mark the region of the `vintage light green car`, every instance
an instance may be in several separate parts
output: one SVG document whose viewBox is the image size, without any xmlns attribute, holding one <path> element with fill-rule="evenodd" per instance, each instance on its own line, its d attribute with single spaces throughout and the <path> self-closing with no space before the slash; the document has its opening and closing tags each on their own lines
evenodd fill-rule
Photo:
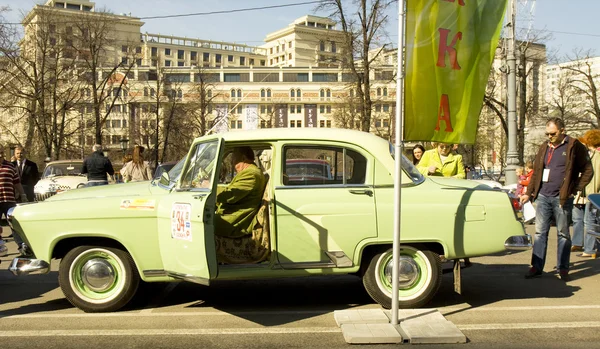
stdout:
<svg viewBox="0 0 600 349">
<path fill-rule="evenodd" d="M 268 129 L 211 135 L 195 139 L 185 159 L 159 180 L 71 190 L 52 197 L 41 203 L 19 205 L 9 212 L 10 225 L 26 240 L 27 254 L 14 259 L 9 268 L 15 275 L 48 272 L 51 259 L 60 259 L 59 282 L 66 297 L 72 304 L 88 312 L 115 311 L 127 304 L 135 294 L 140 282 L 185 280 L 207 285 L 213 280 L 345 274 L 358 274 L 373 299 L 385 307 L 391 307 L 392 269 L 394 155 L 389 142 L 368 133 L 337 129 Z M 425 178 L 403 157 L 400 281 L 400 307 L 419 307 L 431 300 L 440 286 L 442 271 L 441 257 L 451 260 L 497 253 L 507 249 L 525 249 L 532 246 L 507 194 L 470 181 L 445 178 Z M 234 175 L 230 151 L 237 146 L 250 146 L 258 156 L 256 162 L 268 176 L 262 204 L 253 222 L 252 234 L 236 239 L 215 236 L 213 221 L 218 187 L 226 185 Z M 322 174 L 308 173 L 316 162 Z M 307 177 L 297 165 L 306 164 Z M 288 164 L 294 164 L 292 175 L 288 173 Z M 322 173 L 324 167 L 332 173 Z"/>
</svg>

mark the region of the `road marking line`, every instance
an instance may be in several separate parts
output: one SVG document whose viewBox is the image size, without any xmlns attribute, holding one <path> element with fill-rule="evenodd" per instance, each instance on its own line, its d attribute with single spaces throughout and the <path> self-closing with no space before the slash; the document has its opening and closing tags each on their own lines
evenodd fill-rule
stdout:
<svg viewBox="0 0 600 349">
<path fill-rule="evenodd" d="M 155 312 L 156 309 L 149 308 L 136 312 L 104 313 L 75 313 L 67 314 L 61 313 L 31 314 L 13 315 L 3 316 L 3 312 L 0 310 L 0 319 L 37 318 L 67 318 L 98 317 L 152 317 L 205 316 L 234 316 L 239 317 L 259 315 L 318 315 L 333 314 L 334 310 L 279 311 L 246 311 L 238 312 L 216 311 L 192 312 Z M 600 309 L 600 305 L 570 305 L 566 306 L 533 306 L 511 307 L 477 307 L 473 308 L 469 307 L 442 307 L 438 309 L 442 314 L 459 311 L 530 311 L 528 310 L 542 311 L 555 310 Z"/>
<path fill-rule="evenodd" d="M 111 330 L 55 330 L 33 331 L 6 331 L 0 332 L 0 337 L 52 337 L 59 336 L 64 337 L 87 336 L 142 336 L 185 335 L 227 335 L 268 334 L 292 334 L 315 333 L 341 333 L 341 329 L 336 327 L 330 327 L 328 328 L 250 328 L 228 329 L 174 329 L 170 330 L 160 329 Z"/>
<path fill-rule="evenodd" d="M 469 324 L 457 325 L 458 329 L 467 331 L 472 330 L 501 330 L 524 329 L 553 329 L 576 328 L 593 328 L 600 327 L 600 322 L 596 321 L 591 321 L 587 322 L 564 322 L 542 323 L 508 323 L 504 324 L 500 323 L 484 324 Z"/>
<path fill-rule="evenodd" d="M 175 335 L 179 336 L 184 335 L 252 335 L 275 334 L 295 334 L 318 333 L 342 333 L 341 329 L 336 327 L 317 328 L 305 327 L 300 328 L 249 328 L 227 329 L 173 329 L 169 330 L 161 329 L 145 329 L 123 330 L 106 329 L 94 330 L 49 330 L 37 331 L 33 330 L 23 331 L 6 331 L 0 332 L 0 337 L 74 337 L 97 336 L 160 336 Z M 600 327 L 600 322 L 551 323 L 543 323 L 471 324 L 456 325 L 461 330 L 466 331 L 489 330 L 509 330 L 542 329 L 585 328 L 596 328 Z"/>
</svg>

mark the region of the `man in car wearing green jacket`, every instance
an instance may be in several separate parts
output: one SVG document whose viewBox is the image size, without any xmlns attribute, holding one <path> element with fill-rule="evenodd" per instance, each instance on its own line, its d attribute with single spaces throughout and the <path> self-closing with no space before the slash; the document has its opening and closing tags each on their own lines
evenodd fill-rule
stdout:
<svg viewBox="0 0 600 349">
<path fill-rule="evenodd" d="M 236 175 L 228 186 L 219 192 L 216 199 L 217 203 L 217 208 L 215 218 L 215 234 L 220 236 L 234 238 L 241 237 L 251 233 L 251 223 L 258 210 L 261 203 L 266 180 L 262 172 L 254 163 L 254 152 L 249 146 L 239 147 L 233 149 L 232 160 L 236 171 Z"/>
</svg>

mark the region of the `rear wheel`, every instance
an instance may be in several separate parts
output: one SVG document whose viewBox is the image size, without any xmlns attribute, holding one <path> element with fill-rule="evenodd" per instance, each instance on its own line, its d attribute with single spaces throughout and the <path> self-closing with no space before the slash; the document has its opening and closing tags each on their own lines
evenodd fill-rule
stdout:
<svg viewBox="0 0 600 349">
<path fill-rule="evenodd" d="M 399 308 L 413 308 L 423 306 L 433 298 L 441 285 L 442 271 L 439 255 L 431 251 L 408 245 L 401 246 L 399 269 Z M 363 278 L 365 289 L 374 300 L 385 308 L 391 308 L 392 290 L 392 282 L 393 254 L 391 248 L 386 251 L 375 255 L 371 260 Z"/>
<path fill-rule="evenodd" d="M 60 286 L 66 298 L 75 306 L 86 312 L 106 312 L 115 311 L 126 305 L 136 293 L 140 280 L 139 274 L 131 257 L 127 252 L 117 248 L 94 246 L 80 246 L 69 251 L 61 261 L 59 269 L 59 280 Z"/>
</svg>

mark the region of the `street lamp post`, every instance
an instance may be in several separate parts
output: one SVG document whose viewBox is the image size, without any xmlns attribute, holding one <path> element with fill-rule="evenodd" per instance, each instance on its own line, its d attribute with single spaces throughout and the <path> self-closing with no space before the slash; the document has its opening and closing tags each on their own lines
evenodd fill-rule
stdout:
<svg viewBox="0 0 600 349">
<path fill-rule="evenodd" d="M 121 149 L 123 151 L 123 155 L 125 155 L 126 151 L 128 148 L 128 144 L 129 140 L 125 138 L 123 138 L 119 140 Z"/>
</svg>

